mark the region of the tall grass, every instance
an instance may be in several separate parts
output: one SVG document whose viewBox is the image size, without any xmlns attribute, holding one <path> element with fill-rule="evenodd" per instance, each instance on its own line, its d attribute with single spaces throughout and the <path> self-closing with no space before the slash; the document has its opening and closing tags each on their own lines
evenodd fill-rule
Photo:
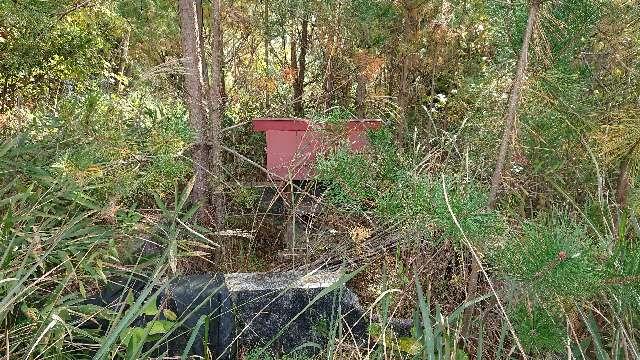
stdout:
<svg viewBox="0 0 640 360">
<path fill-rule="evenodd" d="M 175 204 L 171 208 L 158 199 L 162 219 L 153 230 L 162 249 L 157 254 L 131 253 L 131 249 L 143 249 L 139 244 L 132 245 L 126 230 L 104 219 L 100 206 L 83 188 L 63 177 L 53 175 L 47 166 L 38 166 L 33 157 L 47 155 L 46 149 L 25 142 L 24 138 L 17 137 L 0 145 L 0 171 L 2 175 L 0 191 L 0 327 L 4 336 L 4 352 L 7 359 L 32 358 L 148 358 L 152 353 L 143 349 L 160 347 L 184 320 L 166 321 L 157 318 L 165 313 L 153 310 L 158 295 L 163 289 L 161 279 L 175 270 L 179 233 L 197 234 L 199 239 L 207 239 L 185 224 L 195 211 L 184 207 L 190 188 L 177 195 Z M 115 309 L 87 303 L 87 299 L 95 296 L 115 278 L 127 279 L 127 284 L 143 273 L 149 280 L 135 299 L 125 299 L 126 291 Z M 136 319 L 149 314 L 155 315 L 147 327 L 137 329 L 133 324 Z M 106 333 L 99 325 L 107 323 Z"/>
</svg>

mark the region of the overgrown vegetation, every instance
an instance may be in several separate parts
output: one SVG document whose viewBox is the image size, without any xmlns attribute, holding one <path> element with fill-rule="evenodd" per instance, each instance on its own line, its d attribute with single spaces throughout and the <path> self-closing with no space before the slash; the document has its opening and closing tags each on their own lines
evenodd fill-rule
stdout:
<svg viewBox="0 0 640 360">
<path fill-rule="evenodd" d="M 344 263 L 363 270 L 350 282 L 378 323 L 370 324 L 370 343 L 358 348 L 332 327 L 329 344 L 319 344 L 319 358 L 494 359 L 640 359 L 640 254 L 639 195 L 635 186 L 640 160 L 640 9 L 634 0 L 498 1 L 333 0 L 329 1 L 131 1 L 19 0 L 0 2 L 0 326 L 7 358 L 150 358 L 182 324 L 156 300 L 158 285 L 171 276 L 208 271 L 260 271 L 295 267 L 304 270 Z M 307 117 L 339 138 L 350 118 L 380 118 L 383 129 L 369 132 L 367 149 L 354 153 L 343 141 L 319 155 L 313 180 L 292 187 L 320 199 L 322 212 L 301 216 L 309 240 L 304 255 L 293 261 L 275 255 L 285 248 L 286 211 L 277 208 L 294 201 L 282 183 L 271 183 L 275 197 L 265 190 L 265 138 L 251 129 L 250 119 L 260 117 Z M 491 183 L 510 98 L 530 9 L 540 4 L 533 26 L 513 132 L 505 132 L 507 151 L 496 206 L 490 204 Z M 85 303 L 112 279 L 140 277 L 151 279 L 141 298 L 125 298 L 126 306 L 117 312 Z M 197 80 L 191 66 L 184 20 L 191 20 L 201 42 Z M 413 319 L 411 336 L 394 334 L 387 322 L 400 317 Z M 191 5 L 203 10 L 201 19 L 180 19 L 181 11 Z M 268 350 L 240 349 L 247 359 L 266 358 Z M 135 323 L 142 315 L 153 319 L 146 327 Z M 107 323 L 106 331 L 97 331 L 95 323 Z"/>
</svg>

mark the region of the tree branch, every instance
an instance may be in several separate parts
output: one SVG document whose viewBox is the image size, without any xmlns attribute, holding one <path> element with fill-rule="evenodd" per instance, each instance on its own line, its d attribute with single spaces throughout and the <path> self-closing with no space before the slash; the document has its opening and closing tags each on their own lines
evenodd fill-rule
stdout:
<svg viewBox="0 0 640 360">
<path fill-rule="evenodd" d="M 86 7 L 92 6 L 92 0 L 84 0 L 79 2 L 67 9 L 63 11 L 56 14 L 58 20 L 61 20 L 68 15 L 73 12 Z"/>
</svg>

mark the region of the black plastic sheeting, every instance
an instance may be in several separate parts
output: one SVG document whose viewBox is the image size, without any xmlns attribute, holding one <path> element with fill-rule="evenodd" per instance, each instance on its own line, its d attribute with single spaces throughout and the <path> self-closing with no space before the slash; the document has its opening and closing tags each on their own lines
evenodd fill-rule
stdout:
<svg viewBox="0 0 640 360">
<path fill-rule="evenodd" d="M 302 288 L 246 290 L 230 291 L 225 283 L 223 274 L 206 274 L 177 277 L 169 281 L 158 294 L 157 307 L 171 309 L 177 316 L 176 324 L 180 324 L 161 345 L 152 351 L 152 356 L 181 356 L 201 317 L 206 317 L 208 326 L 200 326 L 188 354 L 192 355 L 205 356 L 205 345 L 214 359 L 236 359 L 236 354 L 264 348 L 272 354 L 287 354 L 295 351 L 307 354 L 315 353 L 327 344 L 329 338 L 344 335 L 352 336 L 358 343 L 365 344 L 368 339 L 367 330 L 370 320 L 359 304 L 357 296 L 344 286 L 323 295 L 319 295 L 325 288 Z M 146 279 L 119 279 L 113 281 L 87 303 L 103 306 L 115 311 L 121 309 L 130 291 L 137 300 L 149 282 Z M 408 334 L 411 325 L 410 321 L 393 322 L 389 323 L 399 335 Z M 143 327 L 150 321 L 154 320 L 154 316 L 140 316 L 130 325 Z M 104 332 L 108 331 L 109 323 L 103 320 L 99 326 Z M 153 344 L 146 344 L 143 351 L 148 351 Z M 151 294 L 155 293 L 161 286 L 155 286 Z M 163 319 L 161 310 L 159 316 Z"/>
<path fill-rule="evenodd" d="M 184 319 L 182 326 L 184 335 L 179 337 L 169 346 L 170 353 L 181 353 L 186 346 L 188 339 L 201 316 L 206 316 L 209 321 L 208 342 L 210 351 L 218 359 L 231 359 L 235 349 L 233 340 L 235 335 L 235 325 L 230 294 L 224 282 L 224 278 L 221 274 L 213 275 L 201 275 L 178 278 L 171 281 L 166 296 L 169 302 L 180 320 Z M 204 327 L 201 327 L 191 348 L 191 354 L 198 355 L 203 355 Z"/>
<path fill-rule="evenodd" d="M 233 359 L 235 350 L 233 339 L 235 333 L 234 322 L 234 316 L 232 311 L 229 292 L 224 282 L 224 277 L 221 273 L 212 275 L 197 275 L 172 279 L 166 287 L 158 294 L 156 303 L 160 309 L 169 309 L 178 316 L 174 323 L 179 324 L 169 335 L 168 339 L 152 351 L 152 356 L 160 356 L 164 354 L 172 356 L 180 356 L 187 345 L 191 336 L 201 317 L 205 316 L 208 322 L 207 326 L 200 325 L 198 331 L 188 352 L 189 355 L 205 356 L 205 346 L 204 339 L 207 339 L 207 348 L 216 359 Z M 96 296 L 87 300 L 88 304 L 98 305 L 117 312 L 123 308 L 127 308 L 126 300 L 129 293 L 136 299 L 142 294 L 150 280 L 142 278 L 126 278 L 122 279 L 112 279 L 108 285 Z M 133 321 L 130 327 L 143 327 L 149 322 L 154 320 L 154 316 L 141 315 Z M 102 320 L 95 325 L 87 323 L 87 327 L 97 327 L 106 333 L 110 325 L 108 321 Z M 150 343 L 143 348 L 143 353 L 156 344 Z M 157 320 L 167 320 L 160 310 Z M 150 294 L 156 293 L 160 286 L 154 286 Z M 207 327 L 208 333 L 204 334 Z"/>
</svg>

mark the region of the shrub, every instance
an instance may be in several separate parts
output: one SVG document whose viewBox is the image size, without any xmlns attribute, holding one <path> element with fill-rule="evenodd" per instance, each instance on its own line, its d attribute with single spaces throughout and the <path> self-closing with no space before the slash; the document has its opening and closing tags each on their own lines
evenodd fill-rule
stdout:
<svg viewBox="0 0 640 360">
<path fill-rule="evenodd" d="M 346 211 L 371 213 L 379 221 L 386 224 L 391 224 L 396 228 L 421 230 L 433 239 L 452 238 L 459 238 L 461 234 L 449 210 L 450 205 L 462 229 L 469 238 L 481 240 L 483 244 L 504 231 L 504 222 L 497 212 L 486 210 L 486 193 L 472 184 L 465 183 L 456 177 L 448 176 L 439 179 L 430 174 L 417 172 L 412 160 L 409 156 L 403 156 L 398 150 L 389 131 L 384 130 L 370 133 L 371 150 L 365 153 L 353 154 L 342 148 L 327 155 L 318 162 L 318 179 L 328 185 L 327 194 L 330 201 L 341 210 Z M 448 197 L 449 205 L 445 196 L 445 190 Z"/>
<path fill-rule="evenodd" d="M 562 215 L 549 218 L 541 218 L 530 221 L 524 223 L 521 236 L 517 234 L 506 239 L 502 247 L 493 254 L 494 261 L 502 272 L 509 278 L 523 283 L 526 289 L 542 299 L 588 299 L 597 294 L 603 287 L 604 265 L 597 255 L 605 251 L 599 247 L 588 233 L 584 225 L 574 222 Z"/>
<path fill-rule="evenodd" d="M 45 167 L 55 176 L 69 179 L 78 186 L 90 189 L 87 194 L 99 204 L 144 201 L 149 198 L 143 195 L 155 192 L 162 194 L 171 191 L 176 180 L 182 181 L 191 171 L 190 159 L 182 155 L 192 140 L 192 133 L 189 127 L 185 109 L 175 100 L 156 99 L 147 93 L 139 92 L 126 97 L 110 96 L 96 93 L 80 98 L 67 98 L 58 111 L 35 110 L 20 126 L 15 126 L 12 133 L 23 133 L 21 146 L 39 146 L 41 159 L 31 159 Z"/>
</svg>

